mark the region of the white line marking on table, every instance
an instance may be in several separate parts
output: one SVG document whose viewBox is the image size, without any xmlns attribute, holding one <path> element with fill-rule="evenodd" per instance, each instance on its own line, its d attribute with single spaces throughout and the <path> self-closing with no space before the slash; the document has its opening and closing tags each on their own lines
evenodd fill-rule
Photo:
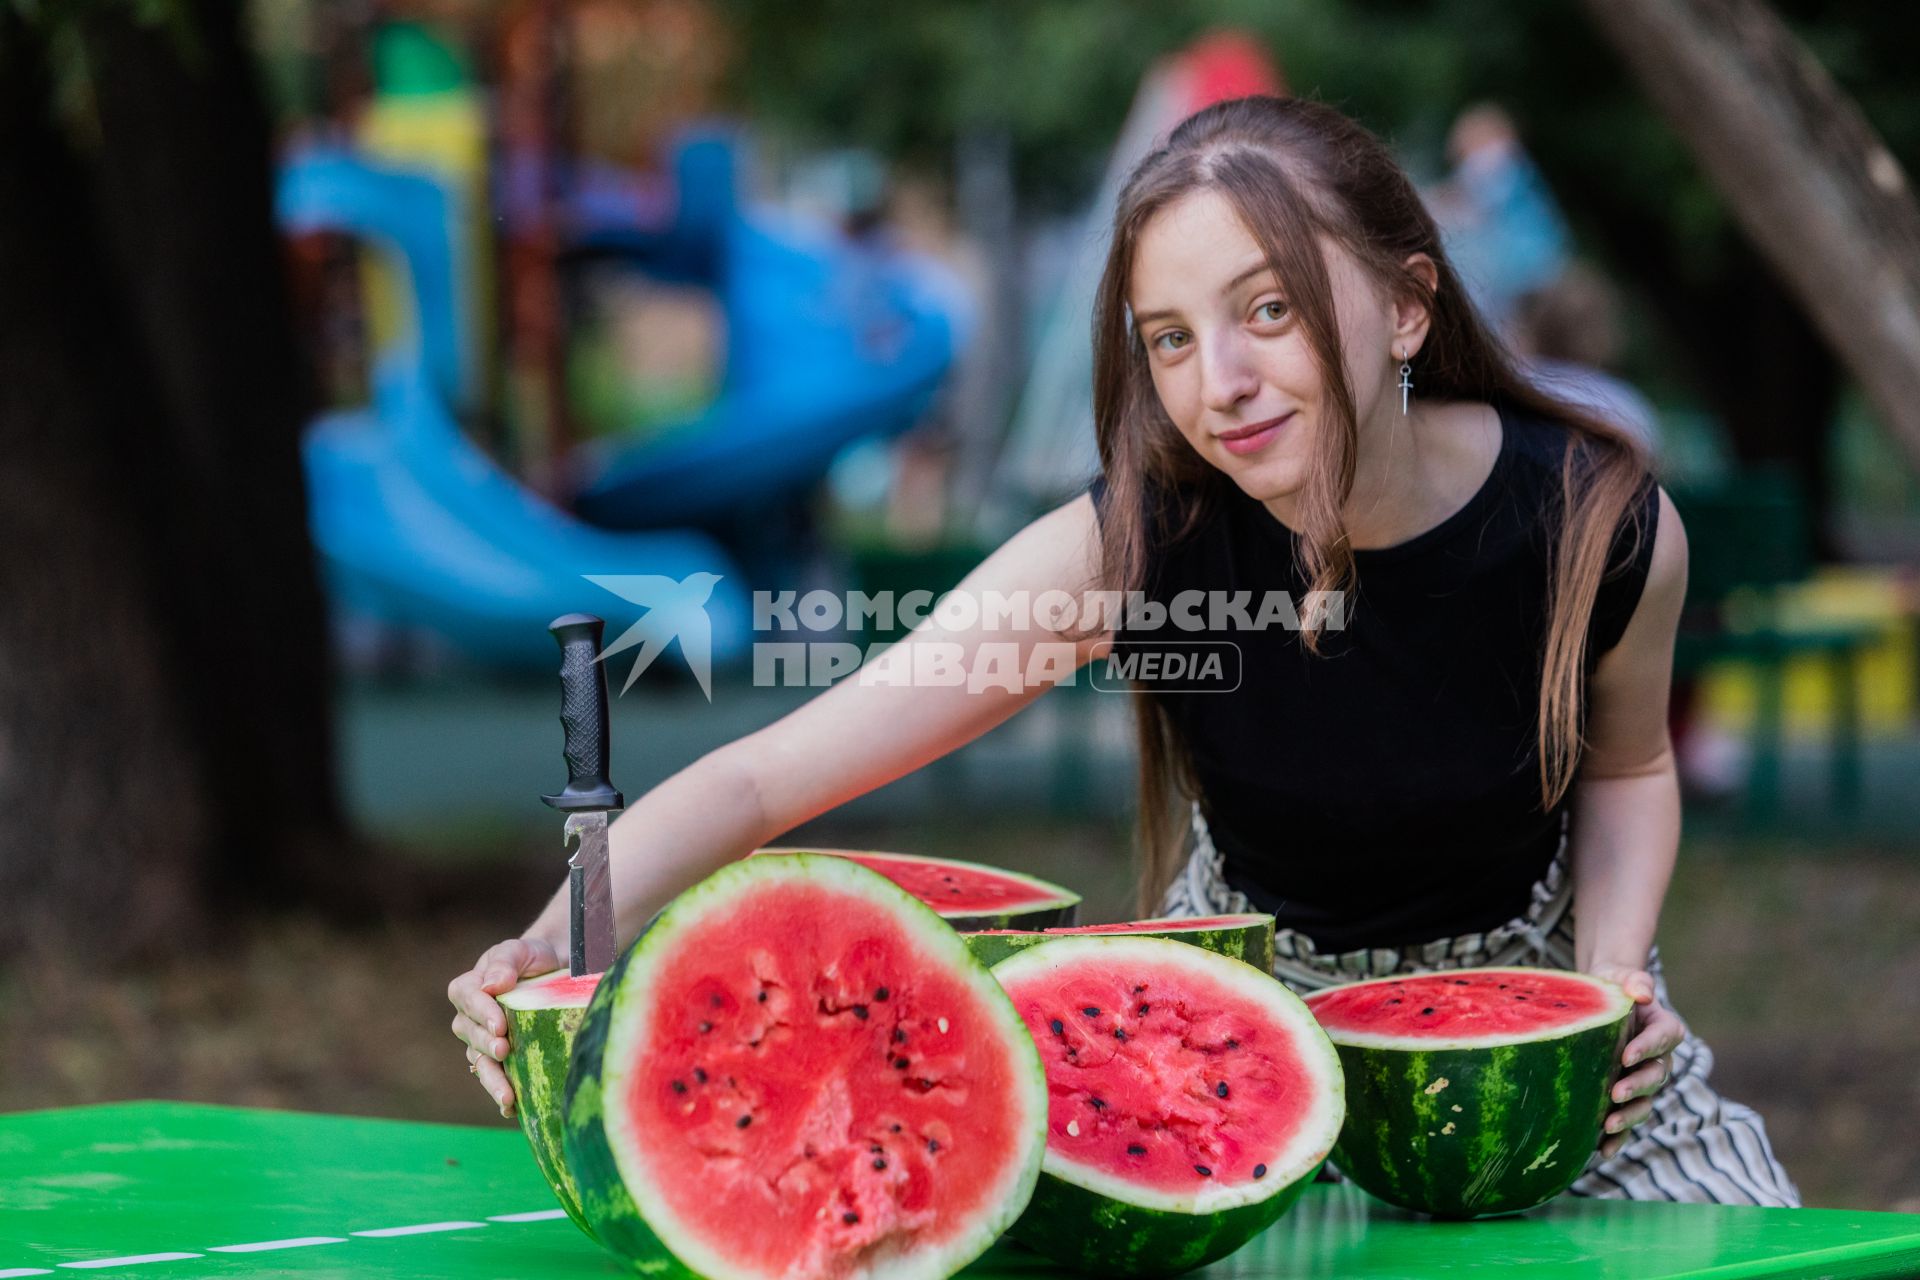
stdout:
<svg viewBox="0 0 1920 1280">
<path fill-rule="evenodd" d="M 454 1221 L 359 1231 L 349 1233 L 355 1237 L 383 1238 L 481 1228 L 485 1226 L 485 1222 L 461 1221 Z"/>
<path fill-rule="evenodd" d="M 201 1257 L 200 1253 L 182 1252 L 168 1252 L 131 1256 L 60 1263 L 59 1267 L 70 1269 L 92 1269 L 138 1265 L 152 1263 L 195 1259 Z"/>
<path fill-rule="evenodd" d="M 210 1247 L 208 1253 L 253 1253 L 348 1242 L 345 1237 L 313 1236 L 243 1244 Z"/>
<path fill-rule="evenodd" d="M 210 1247 L 207 1252 L 238 1254 L 262 1252 L 347 1242 L 345 1237 L 313 1236 L 244 1244 Z M 188 1252 L 168 1252 L 61 1263 L 56 1265 L 69 1269 L 95 1269 L 194 1259 L 205 1255 Z M 468 1221 L 451 1221 L 351 1232 L 354 1237 L 385 1238 L 484 1228 L 487 1222 Z M 525 1223 L 566 1218 L 565 1210 L 557 1209 L 489 1216 L 488 1222 Z M 20 1280 L 25 1277 L 54 1275 L 48 1268 L 27 1268 L 0 1269 L 0 1280 Z"/>
</svg>

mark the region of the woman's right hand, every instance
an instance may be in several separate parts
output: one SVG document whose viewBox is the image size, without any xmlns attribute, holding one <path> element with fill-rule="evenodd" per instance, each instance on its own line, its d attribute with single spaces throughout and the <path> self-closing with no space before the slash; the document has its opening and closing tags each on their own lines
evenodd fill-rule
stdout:
<svg viewBox="0 0 1920 1280">
<path fill-rule="evenodd" d="M 509 1050 L 506 1016 L 495 997 L 514 987 L 519 980 L 558 969 L 562 963 L 554 945 L 542 938 L 524 937 L 500 942 L 483 953 L 471 969 L 452 980 L 447 994 L 456 1011 L 452 1023 L 453 1034 L 465 1044 L 469 1070 L 496 1101 L 503 1117 L 512 1117 L 516 1097 L 501 1065 Z"/>
</svg>

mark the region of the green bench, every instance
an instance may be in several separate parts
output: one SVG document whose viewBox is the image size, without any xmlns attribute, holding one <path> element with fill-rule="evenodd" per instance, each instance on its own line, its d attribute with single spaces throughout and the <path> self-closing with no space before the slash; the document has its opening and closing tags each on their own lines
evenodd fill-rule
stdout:
<svg viewBox="0 0 1920 1280">
<path fill-rule="evenodd" d="M 1687 529 L 1690 549 L 1689 590 L 1675 652 L 1675 679 L 1695 678 L 1713 663 L 1738 662 L 1752 670 L 1756 694 L 1751 764 L 1746 799 L 1748 817 L 1760 822 L 1774 818 L 1780 809 L 1784 730 L 1783 677 L 1788 661 L 1807 654 L 1826 661 L 1833 689 L 1828 780 L 1830 807 L 1848 815 L 1858 809 L 1862 786 L 1858 666 L 1860 656 L 1883 636 L 1880 628 L 1869 623 L 1809 624 L 1789 618 L 1783 606 L 1785 590 L 1808 579 L 1814 568 L 1809 511 L 1799 483 L 1791 473 L 1775 468 L 1752 468 L 1711 485 L 1668 487 Z"/>
</svg>

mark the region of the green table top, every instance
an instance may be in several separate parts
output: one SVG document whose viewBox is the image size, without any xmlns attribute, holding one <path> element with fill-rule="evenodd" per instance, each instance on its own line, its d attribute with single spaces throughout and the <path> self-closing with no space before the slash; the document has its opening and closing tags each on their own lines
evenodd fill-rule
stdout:
<svg viewBox="0 0 1920 1280">
<path fill-rule="evenodd" d="M 78 1273 L 168 1278 L 313 1276 L 541 1279 L 631 1274 L 572 1227 L 556 1207 L 517 1131 L 167 1103 L 130 1103 L 0 1116 L 0 1278 Z M 1658 1280 L 1665 1277 L 1912 1277 L 1920 1274 L 1920 1216 L 1823 1210 L 1775 1210 L 1563 1199 L 1523 1217 L 1470 1224 L 1436 1224 L 1386 1207 L 1348 1186 L 1316 1185 L 1276 1226 L 1231 1258 L 1195 1274 L 1204 1277 L 1338 1277 L 1343 1280 L 1523 1273 L 1533 1280 L 1576 1276 Z M 971 1277 L 1071 1274 L 1005 1243 L 963 1273 Z"/>
</svg>

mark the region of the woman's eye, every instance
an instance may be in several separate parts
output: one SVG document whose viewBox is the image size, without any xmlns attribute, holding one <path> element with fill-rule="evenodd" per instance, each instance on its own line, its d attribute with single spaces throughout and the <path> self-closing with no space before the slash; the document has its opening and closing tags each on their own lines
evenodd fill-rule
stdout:
<svg viewBox="0 0 1920 1280">
<path fill-rule="evenodd" d="M 1188 336 L 1182 331 L 1170 330 L 1158 335 L 1155 340 L 1155 344 L 1165 350 L 1175 350 L 1180 349 L 1180 345 Z"/>
<path fill-rule="evenodd" d="M 1289 309 L 1286 303 L 1276 300 L 1261 304 L 1257 309 L 1257 314 L 1270 321 L 1277 322 L 1285 319 L 1289 313 Z"/>
</svg>

